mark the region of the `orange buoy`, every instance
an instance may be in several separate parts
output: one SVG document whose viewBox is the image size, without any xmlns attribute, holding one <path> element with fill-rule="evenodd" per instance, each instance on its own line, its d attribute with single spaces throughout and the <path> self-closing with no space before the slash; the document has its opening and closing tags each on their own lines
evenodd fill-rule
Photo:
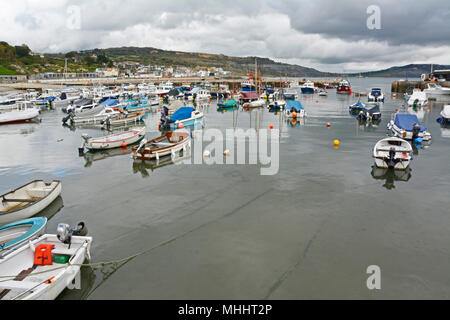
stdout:
<svg viewBox="0 0 450 320">
<path fill-rule="evenodd" d="M 184 124 L 183 123 L 179 123 L 178 126 L 179 130 L 180 129 L 184 128 Z"/>
<path fill-rule="evenodd" d="M 297 117 L 297 113 L 296 112 L 292 112 L 292 117 L 295 118 Z"/>
<path fill-rule="evenodd" d="M 271 129 L 275 128 L 274 127 L 272 123 L 269 128 Z"/>
<path fill-rule="evenodd" d="M 327 126 L 329 128 L 331 125 L 328 121 L 326 124 L 326 128 Z"/>
<path fill-rule="evenodd" d="M 122 142 L 121 146 L 124 147 L 128 146 L 127 145 L 125 141 L 123 142 Z"/>
</svg>

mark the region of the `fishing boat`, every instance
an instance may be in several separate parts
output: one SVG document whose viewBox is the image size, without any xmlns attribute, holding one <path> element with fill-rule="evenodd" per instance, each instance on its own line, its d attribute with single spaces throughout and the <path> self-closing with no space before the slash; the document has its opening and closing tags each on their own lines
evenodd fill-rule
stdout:
<svg viewBox="0 0 450 320">
<path fill-rule="evenodd" d="M 83 98 L 73 101 L 71 101 L 69 105 L 67 107 L 63 107 L 60 109 L 64 112 L 69 113 L 73 112 L 74 114 L 85 111 L 93 108 L 97 105 L 96 104 L 93 99 L 87 98 Z"/>
<path fill-rule="evenodd" d="M 135 159 L 145 160 L 154 159 L 158 159 L 161 157 L 169 155 L 173 155 L 181 150 L 186 151 L 186 148 L 190 147 L 191 142 L 190 133 L 185 130 L 178 130 L 176 131 L 170 131 L 161 136 L 156 138 L 149 141 L 143 140 L 141 141 L 140 145 L 132 148 L 133 155 L 131 156 Z"/>
<path fill-rule="evenodd" d="M 59 224 L 57 230 L 57 234 L 45 234 L 36 239 L 28 242 L 15 250 L 2 259 L 0 259 L 0 275 L 3 279 L 0 283 L 0 300 L 55 300 L 64 289 L 72 284 L 74 279 L 79 274 L 81 266 L 85 260 L 90 260 L 90 249 L 92 241 L 92 237 L 84 236 L 88 232 L 83 223 L 80 223 L 77 229 L 71 229 L 67 224 Z"/>
<path fill-rule="evenodd" d="M 4 224 L 23 219 L 30 218 L 44 209 L 54 201 L 61 193 L 61 182 L 57 180 L 47 183 L 42 180 L 36 180 L 0 196 L 0 224 Z"/>
<path fill-rule="evenodd" d="M 5 124 L 24 122 L 30 121 L 36 119 L 39 115 L 39 110 L 31 105 L 31 103 L 27 102 L 19 102 L 15 105 L 15 109 L 5 112 L 0 112 L 0 125 Z"/>
<path fill-rule="evenodd" d="M 301 87 L 300 86 L 302 94 L 313 94 L 315 92 L 315 88 L 314 83 L 310 81 L 306 81 Z"/>
<path fill-rule="evenodd" d="M 421 89 L 414 89 L 413 93 L 412 94 L 409 98 L 407 102 L 408 106 L 419 107 L 424 106 L 429 103 L 428 102 L 427 96 L 425 92 L 421 91 L 419 90 Z"/>
<path fill-rule="evenodd" d="M 360 101 L 357 101 L 356 103 L 350 106 L 349 107 L 349 112 L 354 115 L 356 115 L 360 113 L 360 112 L 365 110 L 365 104 Z"/>
<path fill-rule="evenodd" d="M 431 140 L 431 135 L 424 126 L 421 125 L 416 115 L 412 114 L 402 114 L 396 113 L 395 118 L 388 123 L 387 128 L 391 131 L 394 136 L 405 139 L 414 141 L 419 143 L 423 141 L 427 141 Z"/>
<path fill-rule="evenodd" d="M 365 121 L 370 121 L 375 122 L 381 119 L 381 112 L 378 103 L 372 103 L 374 102 L 366 104 L 364 108 L 364 109 L 360 111 L 359 115 L 358 116 L 358 120 Z"/>
<path fill-rule="evenodd" d="M 376 143 L 373 150 L 373 156 L 375 160 L 375 165 L 380 168 L 392 168 L 396 170 L 405 170 L 409 165 L 411 160 L 412 148 L 409 142 L 397 137 L 389 137 L 381 140 Z"/>
<path fill-rule="evenodd" d="M 339 94 L 350 94 L 352 93 L 352 89 L 350 84 L 349 81 L 345 80 L 341 80 L 336 88 L 336 92 Z"/>
<path fill-rule="evenodd" d="M 368 102 L 384 102 L 385 96 L 381 89 L 379 88 L 371 88 L 369 93 L 368 96 Z"/>
<path fill-rule="evenodd" d="M 198 124 L 203 122 L 203 114 L 201 111 L 197 110 L 192 107 L 182 107 L 169 116 L 169 111 L 167 107 L 164 107 L 161 112 L 160 130 L 175 130 L 183 126 L 189 126 Z"/>
<path fill-rule="evenodd" d="M 26 242 L 36 238 L 40 236 L 44 231 L 47 222 L 47 218 L 43 217 L 37 217 L 33 218 L 17 221 L 0 227 L 0 261 L 2 261 L 2 258 L 9 254 L 16 248 L 22 245 Z"/>
<path fill-rule="evenodd" d="M 237 106 L 238 103 L 239 102 L 233 99 L 231 99 L 227 101 L 223 101 L 223 100 L 217 103 L 217 106 L 221 108 L 233 108 Z"/>
<path fill-rule="evenodd" d="M 80 151 L 86 148 L 89 150 L 102 150 L 122 147 L 126 147 L 128 145 L 133 144 L 141 140 L 145 135 L 145 127 L 140 128 L 134 128 L 130 130 L 97 138 L 93 138 L 85 134 L 81 135 L 84 141 L 82 148 L 80 148 Z"/>
<path fill-rule="evenodd" d="M 440 113 L 440 118 L 439 118 L 436 120 L 442 124 L 447 125 L 449 125 L 450 123 L 450 105 L 444 105 L 443 109 Z"/>
<path fill-rule="evenodd" d="M 296 100 L 298 97 L 298 95 L 295 89 L 287 88 L 288 89 L 284 90 L 283 96 L 285 100 Z"/>
<path fill-rule="evenodd" d="M 303 106 L 300 101 L 296 101 L 288 100 L 286 104 L 285 109 L 284 111 L 286 116 L 289 118 L 304 118 L 306 115 L 306 113 Z"/>
</svg>

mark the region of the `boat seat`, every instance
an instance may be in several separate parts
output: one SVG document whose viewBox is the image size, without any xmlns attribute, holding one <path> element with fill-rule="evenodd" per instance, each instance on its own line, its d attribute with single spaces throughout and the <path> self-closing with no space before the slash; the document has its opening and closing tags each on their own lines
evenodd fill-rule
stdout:
<svg viewBox="0 0 450 320">
<path fill-rule="evenodd" d="M 34 287 L 40 283 L 38 282 L 29 281 L 21 280 L 23 281 L 17 280 L 9 280 L 0 283 L 0 287 L 1 289 L 10 290 L 14 290 L 21 289 L 25 291 L 30 289 Z"/>
<path fill-rule="evenodd" d="M 46 196 L 52 189 L 52 187 L 45 187 L 41 188 L 37 188 L 31 189 L 26 190 L 27 194 L 31 196 L 32 197 L 37 197 L 41 198 Z"/>
<path fill-rule="evenodd" d="M 152 145 L 161 146 L 171 146 L 175 144 L 173 143 L 166 143 L 160 142 L 162 143 L 152 143 Z"/>
</svg>

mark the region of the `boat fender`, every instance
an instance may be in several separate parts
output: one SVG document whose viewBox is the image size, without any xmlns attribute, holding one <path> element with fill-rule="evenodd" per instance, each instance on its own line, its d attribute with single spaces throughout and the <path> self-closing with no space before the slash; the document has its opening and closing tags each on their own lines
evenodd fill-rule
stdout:
<svg viewBox="0 0 450 320">
<path fill-rule="evenodd" d="M 51 251 L 55 246 L 56 245 L 46 244 L 42 244 L 38 246 L 37 246 L 35 250 L 34 259 L 34 265 L 52 265 L 52 262 Z"/>
</svg>

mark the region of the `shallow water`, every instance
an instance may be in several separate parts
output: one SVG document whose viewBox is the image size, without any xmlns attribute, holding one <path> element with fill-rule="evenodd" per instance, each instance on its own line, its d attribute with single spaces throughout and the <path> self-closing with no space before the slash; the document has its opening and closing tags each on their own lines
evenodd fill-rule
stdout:
<svg viewBox="0 0 450 320">
<path fill-rule="evenodd" d="M 97 129 L 77 129 L 73 131 L 61 125 L 62 111 L 43 112 L 41 123 L 0 126 L 0 194 L 34 179 L 61 179 L 63 184 L 62 197 L 49 210 L 48 232 L 54 232 L 58 223 L 63 222 L 73 225 L 84 220 L 94 241 L 91 252 L 94 262 L 114 260 L 149 250 L 144 254 L 116 268 L 108 267 L 101 271 L 83 270 L 82 290 L 65 290 L 60 299 L 298 299 L 321 298 L 363 299 L 422 298 L 450 299 L 450 279 L 447 271 L 450 267 L 449 161 L 450 129 L 442 129 L 436 121 L 444 103 L 433 102 L 423 114 L 422 123 L 432 132 L 433 140 L 429 148 L 417 150 L 408 175 L 373 177 L 372 147 L 386 135 L 386 125 L 395 109 L 402 105 L 403 99 L 387 98 L 382 108 L 382 121 L 378 127 L 360 126 L 348 112 L 348 106 L 358 99 L 337 95 L 330 89 L 328 97 L 299 95 L 309 117 L 293 126 L 265 108 L 251 111 L 218 112 L 214 102 L 204 108 L 207 129 L 247 128 L 254 127 L 280 129 L 280 167 L 277 175 L 261 176 L 259 165 L 197 165 L 161 163 L 160 167 L 134 166 L 128 151 L 119 150 L 82 157 L 78 155 L 82 132 L 98 137 L 104 133 Z M 377 264 L 381 269 L 381 290 L 368 290 L 366 267 Z M 361 79 L 362 91 L 374 85 L 389 93 L 392 79 Z M 146 121 L 148 138 L 158 136 L 157 125 L 160 116 L 150 114 Z M 358 79 L 350 79 L 354 90 L 358 90 Z M 333 139 L 340 139 L 340 148 L 333 148 Z"/>
</svg>

